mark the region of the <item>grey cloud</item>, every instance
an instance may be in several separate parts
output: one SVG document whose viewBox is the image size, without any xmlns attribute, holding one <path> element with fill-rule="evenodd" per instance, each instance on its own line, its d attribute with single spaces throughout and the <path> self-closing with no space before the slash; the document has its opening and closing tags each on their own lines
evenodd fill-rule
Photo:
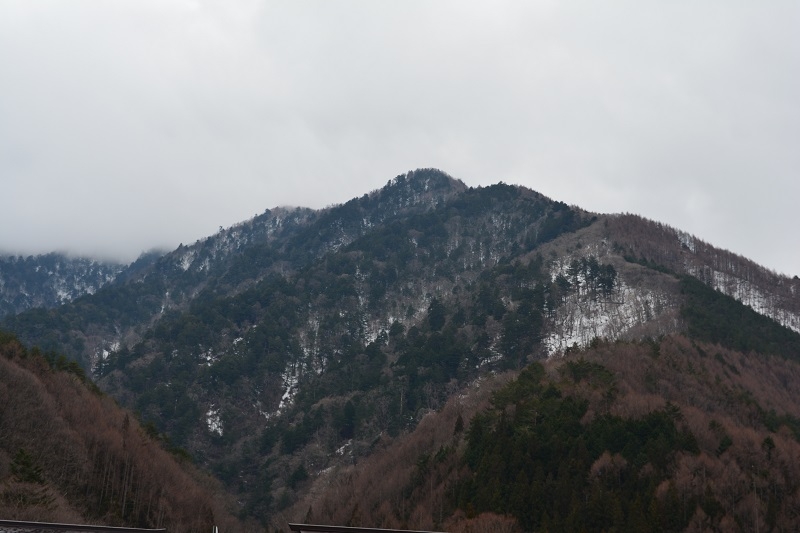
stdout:
<svg viewBox="0 0 800 533">
<path fill-rule="evenodd" d="M 794 233 L 800 218 L 793 204 L 798 195 L 800 39 L 794 27 L 800 11 L 794 3 L 688 2 L 555 3 L 543 2 L 284 2 L 195 0 L 50 2 L 22 0 L 0 4 L 0 95 L 0 175 L 12 205 L 0 213 L 0 249 L 36 252 L 57 249 L 133 257 L 145 248 L 189 242 L 278 204 L 322 206 L 360 195 L 413 167 L 436 166 L 473 185 L 502 181 L 529 186 L 555 198 L 600 212 L 631 211 L 669 223 L 786 273 L 800 273 L 800 253 Z"/>
</svg>

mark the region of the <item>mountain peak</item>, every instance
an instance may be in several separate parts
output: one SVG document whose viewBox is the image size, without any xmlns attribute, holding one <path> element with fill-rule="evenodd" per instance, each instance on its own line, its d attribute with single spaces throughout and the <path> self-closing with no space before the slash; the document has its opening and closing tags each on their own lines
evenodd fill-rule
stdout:
<svg viewBox="0 0 800 533">
<path fill-rule="evenodd" d="M 440 170 L 432 168 L 416 169 L 392 178 L 383 188 L 370 192 L 369 197 L 385 207 L 394 208 L 393 210 L 415 206 L 425 206 L 432 207 L 467 189 L 465 184 Z"/>
<path fill-rule="evenodd" d="M 466 188 L 463 182 L 436 168 L 423 168 L 410 171 L 405 174 L 399 175 L 388 182 L 387 187 L 398 186 L 410 186 L 416 189 L 433 190 L 463 189 Z"/>
<path fill-rule="evenodd" d="M 433 168 L 424 168 L 410 171 L 404 174 L 399 175 L 389 181 L 384 188 L 377 192 L 386 193 L 398 191 L 419 194 L 424 193 L 443 194 L 447 195 L 463 191 L 468 187 L 461 181 L 440 170 Z"/>
</svg>

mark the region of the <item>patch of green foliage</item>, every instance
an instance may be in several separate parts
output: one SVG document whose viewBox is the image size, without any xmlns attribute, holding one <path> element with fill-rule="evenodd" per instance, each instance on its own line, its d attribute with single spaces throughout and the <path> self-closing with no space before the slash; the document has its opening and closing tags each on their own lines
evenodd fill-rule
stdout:
<svg viewBox="0 0 800 533">
<path fill-rule="evenodd" d="M 629 263 L 638 264 L 645 267 L 649 269 L 655 270 L 662 273 L 669 274 L 675 274 L 675 272 L 663 265 L 650 260 L 643 257 L 638 258 L 629 254 L 623 253 L 623 259 Z"/>
<path fill-rule="evenodd" d="M 491 512 L 514 515 L 526 531 L 597 531 L 624 530 L 647 531 L 682 530 L 691 518 L 681 511 L 682 507 L 693 509 L 695 502 L 681 502 L 674 493 L 657 499 L 656 487 L 672 473 L 676 453 L 699 453 L 695 438 L 688 432 L 677 427 L 680 411 L 671 405 L 634 420 L 603 413 L 583 423 L 588 405 L 586 401 L 563 393 L 557 386 L 545 380 L 542 366 L 534 364 L 525 369 L 518 378 L 494 395 L 492 409 L 474 418 L 468 432 L 468 444 L 464 457 L 472 473 L 458 487 L 457 505 L 469 513 Z M 576 380 L 589 380 L 601 384 L 611 382 L 611 373 L 601 365 L 579 361 L 566 364 L 565 373 Z M 604 467 L 592 467 L 605 454 L 609 459 Z"/>
</svg>

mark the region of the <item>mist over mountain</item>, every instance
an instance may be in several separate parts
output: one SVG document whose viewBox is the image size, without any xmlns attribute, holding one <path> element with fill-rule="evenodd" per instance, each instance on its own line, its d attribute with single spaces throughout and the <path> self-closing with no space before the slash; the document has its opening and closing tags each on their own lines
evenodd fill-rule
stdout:
<svg viewBox="0 0 800 533">
<path fill-rule="evenodd" d="M 192 244 L 118 268 L 94 286 L 76 274 L 71 283 L 89 288 L 53 304 L 31 299 L 25 312 L 11 306 L 1 325 L 27 343 L 62 353 L 80 363 L 103 390 L 190 454 L 197 465 L 216 476 L 240 504 L 233 512 L 279 529 L 284 518 L 320 517 L 353 525 L 467 528 L 484 519 L 487 532 L 505 520 L 525 530 L 587 526 L 569 515 L 588 512 L 563 495 L 548 504 L 548 517 L 525 515 L 502 494 L 481 493 L 481 486 L 506 486 L 509 477 L 482 471 L 492 462 L 526 473 L 519 490 L 545 490 L 535 463 L 491 458 L 485 439 L 498 439 L 513 418 L 507 451 L 525 446 L 538 411 L 550 413 L 538 439 L 560 438 L 552 447 L 552 464 L 540 466 L 549 491 L 591 495 L 596 486 L 582 486 L 588 471 L 560 474 L 558 466 L 572 460 L 553 451 L 577 446 L 571 435 L 582 426 L 592 437 L 578 463 L 597 472 L 600 458 L 621 473 L 617 487 L 608 479 L 600 509 L 639 491 L 646 499 L 598 522 L 610 527 L 622 523 L 662 523 L 671 512 L 671 487 L 682 468 L 695 468 L 727 434 L 739 467 L 745 468 L 744 439 L 732 438 L 745 424 L 727 411 L 705 418 L 688 416 L 712 401 L 699 396 L 682 402 L 673 389 L 646 375 L 669 381 L 694 370 L 711 382 L 721 372 L 714 403 L 725 395 L 754 394 L 754 415 L 745 425 L 783 453 L 792 453 L 799 406 L 767 398 L 754 386 L 777 364 L 785 378 L 769 384 L 794 390 L 800 357 L 800 283 L 678 230 L 637 216 L 594 214 L 546 197 L 528 188 L 503 184 L 473 188 L 436 169 L 422 169 L 397 176 L 380 189 L 326 209 L 276 208 Z M 714 528 L 745 516 L 736 497 L 725 504 L 723 483 L 688 492 L 675 529 L 687 528 L 699 507 Z M 351 505 L 362 480 L 359 464 L 374 465 L 381 455 L 402 458 L 391 498 L 368 509 Z M 773 526 L 789 522 L 793 483 L 800 483 L 792 469 L 780 490 L 761 485 L 760 516 Z M 448 416 L 446 435 L 416 437 L 415 454 L 400 450 L 431 416 Z M 644 374 L 625 374 L 615 358 L 622 360 L 657 358 Z M 647 433 L 648 423 L 653 431 L 628 447 L 608 440 L 603 432 Z M 53 278 L 38 279 L 19 267 L 27 292 L 44 291 Z M 496 400 L 478 384 L 499 375 Z M 351 482 L 347 491 L 331 492 L 342 474 Z M 528 384 L 503 393 L 503 383 L 515 378 Z M 654 463 L 656 440 L 667 461 Z M 22 292 L 5 286 L 3 302 Z M 439 502 L 438 511 L 423 507 L 431 496 Z M 668 366 L 662 352 L 681 363 Z M 592 425 L 607 413 L 607 426 Z M 98 265 L 84 275 L 98 278 Z"/>
</svg>

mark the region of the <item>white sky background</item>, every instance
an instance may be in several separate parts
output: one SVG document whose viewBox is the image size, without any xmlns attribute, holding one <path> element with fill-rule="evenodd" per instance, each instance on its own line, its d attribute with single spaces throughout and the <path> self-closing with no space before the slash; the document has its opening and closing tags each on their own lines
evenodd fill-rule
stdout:
<svg viewBox="0 0 800 533">
<path fill-rule="evenodd" d="M 787 274 L 800 274 L 800 3 L 793 1 L 569 1 L 425 1 L 85 0 L 0 0 L 0 249 L 7 253 L 40 253 L 57 250 L 131 260 L 144 250 L 190 243 L 279 204 L 318 207 L 343 202 L 382 186 L 392 177 L 418 167 L 437 167 L 473 186 L 503 182 L 524 185 L 557 199 L 597 212 L 634 212 L 672 225 Z"/>
</svg>

